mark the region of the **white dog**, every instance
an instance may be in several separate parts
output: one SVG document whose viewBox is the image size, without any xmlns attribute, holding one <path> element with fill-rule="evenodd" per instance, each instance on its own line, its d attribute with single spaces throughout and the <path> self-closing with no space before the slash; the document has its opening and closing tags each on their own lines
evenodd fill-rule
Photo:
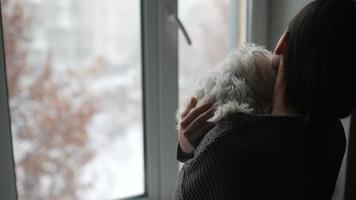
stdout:
<svg viewBox="0 0 356 200">
<path fill-rule="evenodd" d="M 275 73 L 272 67 L 272 53 L 262 47 L 251 44 L 247 44 L 235 49 L 213 70 L 208 71 L 205 75 L 200 78 L 197 85 L 193 90 L 193 94 L 190 96 L 194 96 L 198 99 L 197 106 L 210 102 L 215 102 L 216 110 L 213 117 L 208 120 L 215 123 L 224 118 L 226 115 L 237 112 L 242 112 L 264 114 L 268 113 L 271 105 L 275 78 Z M 187 105 L 185 107 L 178 109 L 177 115 L 178 125 L 180 121 L 180 114 Z"/>
</svg>

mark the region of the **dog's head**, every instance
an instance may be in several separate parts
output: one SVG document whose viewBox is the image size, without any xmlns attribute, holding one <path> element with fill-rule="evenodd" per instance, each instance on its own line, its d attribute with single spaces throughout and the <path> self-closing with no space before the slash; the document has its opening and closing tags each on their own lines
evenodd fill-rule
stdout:
<svg viewBox="0 0 356 200">
<path fill-rule="evenodd" d="M 213 101 L 216 105 L 216 111 L 213 117 L 208 121 L 215 122 L 220 120 L 225 116 L 231 113 L 238 112 L 261 113 L 268 113 L 272 102 L 272 96 L 275 78 L 275 73 L 272 67 L 272 53 L 262 47 L 251 44 L 246 44 L 236 49 L 232 50 L 226 58 L 216 67 L 212 70 L 206 72 L 199 80 L 195 88 L 194 88 L 192 96 L 196 97 L 198 101 L 198 106 Z M 179 114 L 181 111 L 179 108 L 177 115 L 178 122 L 180 119 Z"/>
</svg>

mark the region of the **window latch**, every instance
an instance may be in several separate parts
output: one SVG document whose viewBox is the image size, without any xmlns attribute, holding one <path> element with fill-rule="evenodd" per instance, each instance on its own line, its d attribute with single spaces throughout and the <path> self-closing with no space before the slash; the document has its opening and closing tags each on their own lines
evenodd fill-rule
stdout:
<svg viewBox="0 0 356 200">
<path fill-rule="evenodd" d="M 181 21 L 178 16 L 176 12 L 174 15 L 174 18 L 179 28 L 182 32 L 188 44 L 188 45 L 192 45 L 192 42 L 190 37 L 186 29 Z"/>
<path fill-rule="evenodd" d="M 178 27 L 182 32 L 185 39 L 189 46 L 192 45 L 192 41 L 186 29 L 181 21 L 178 16 L 177 12 L 174 11 L 171 7 L 167 7 L 166 10 L 167 12 L 168 10 L 168 15 L 171 19 L 173 18 L 175 22 L 178 26 Z"/>
</svg>

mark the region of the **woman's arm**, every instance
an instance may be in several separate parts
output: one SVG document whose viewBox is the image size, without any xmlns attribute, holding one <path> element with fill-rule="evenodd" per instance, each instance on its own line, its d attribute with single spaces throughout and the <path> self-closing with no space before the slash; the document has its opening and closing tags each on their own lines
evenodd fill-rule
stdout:
<svg viewBox="0 0 356 200">
<path fill-rule="evenodd" d="M 227 193 L 228 193 L 234 190 L 226 181 L 230 178 L 232 174 L 227 174 L 225 167 L 229 167 L 226 164 L 221 162 L 224 156 L 223 156 L 221 151 L 216 151 L 214 139 L 215 133 L 218 132 L 214 129 L 208 133 L 201 142 L 201 144 L 195 150 L 195 154 L 192 159 L 188 160 L 180 171 L 178 175 L 177 180 L 175 191 L 173 195 L 173 199 L 234 199 L 232 198 L 228 198 Z M 212 149 L 206 152 L 206 148 Z"/>
</svg>

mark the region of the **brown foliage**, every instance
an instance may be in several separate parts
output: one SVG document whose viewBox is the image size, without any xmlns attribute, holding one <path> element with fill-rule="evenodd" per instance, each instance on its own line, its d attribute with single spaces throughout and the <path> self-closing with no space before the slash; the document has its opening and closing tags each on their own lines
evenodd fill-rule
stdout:
<svg viewBox="0 0 356 200">
<path fill-rule="evenodd" d="M 3 21 L 5 42 L 6 64 L 12 123 L 12 128 L 14 143 L 18 190 L 20 199 L 55 199 L 76 199 L 79 191 L 86 186 L 81 185 L 78 178 L 82 167 L 92 158 L 92 152 L 89 146 L 89 137 L 86 129 L 97 109 L 94 99 L 87 94 L 84 86 L 80 84 L 80 75 L 72 72 L 68 79 L 79 85 L 79 90 L 73 92 L 62 86 L 62 82 L 67 80 L 57 80 L 54 66 L 51 61 L 50 56 L 41 68 L 40 73 L 35 73 L 30 71 L 26 61 L 28 50 L 27 46 L 29 39 L 26 35 L 31 25 L 28 16 L 25 16 L 22 3 L 18 0 L 7 1 L 2 0 Z M 22 84 L 23 79 L 32 80 L 28 83 Z"/>
<path fill-rule="evenodd" d="M 20 81 L 19 80 L 21 76 L 26 68 L 26 50 L 22 47 L 29 41 L 25 33 L 25 29 L 31 22 L 25 17 L 23 9 L 21 5 L 20 1 L 6 1 L 2 0 L 2 12 L 4 32 L 5 47 L 6 55 L 7 77 L 10 97 L 13 97 L 18 92 L 19 88 Z"/>
</svg>

